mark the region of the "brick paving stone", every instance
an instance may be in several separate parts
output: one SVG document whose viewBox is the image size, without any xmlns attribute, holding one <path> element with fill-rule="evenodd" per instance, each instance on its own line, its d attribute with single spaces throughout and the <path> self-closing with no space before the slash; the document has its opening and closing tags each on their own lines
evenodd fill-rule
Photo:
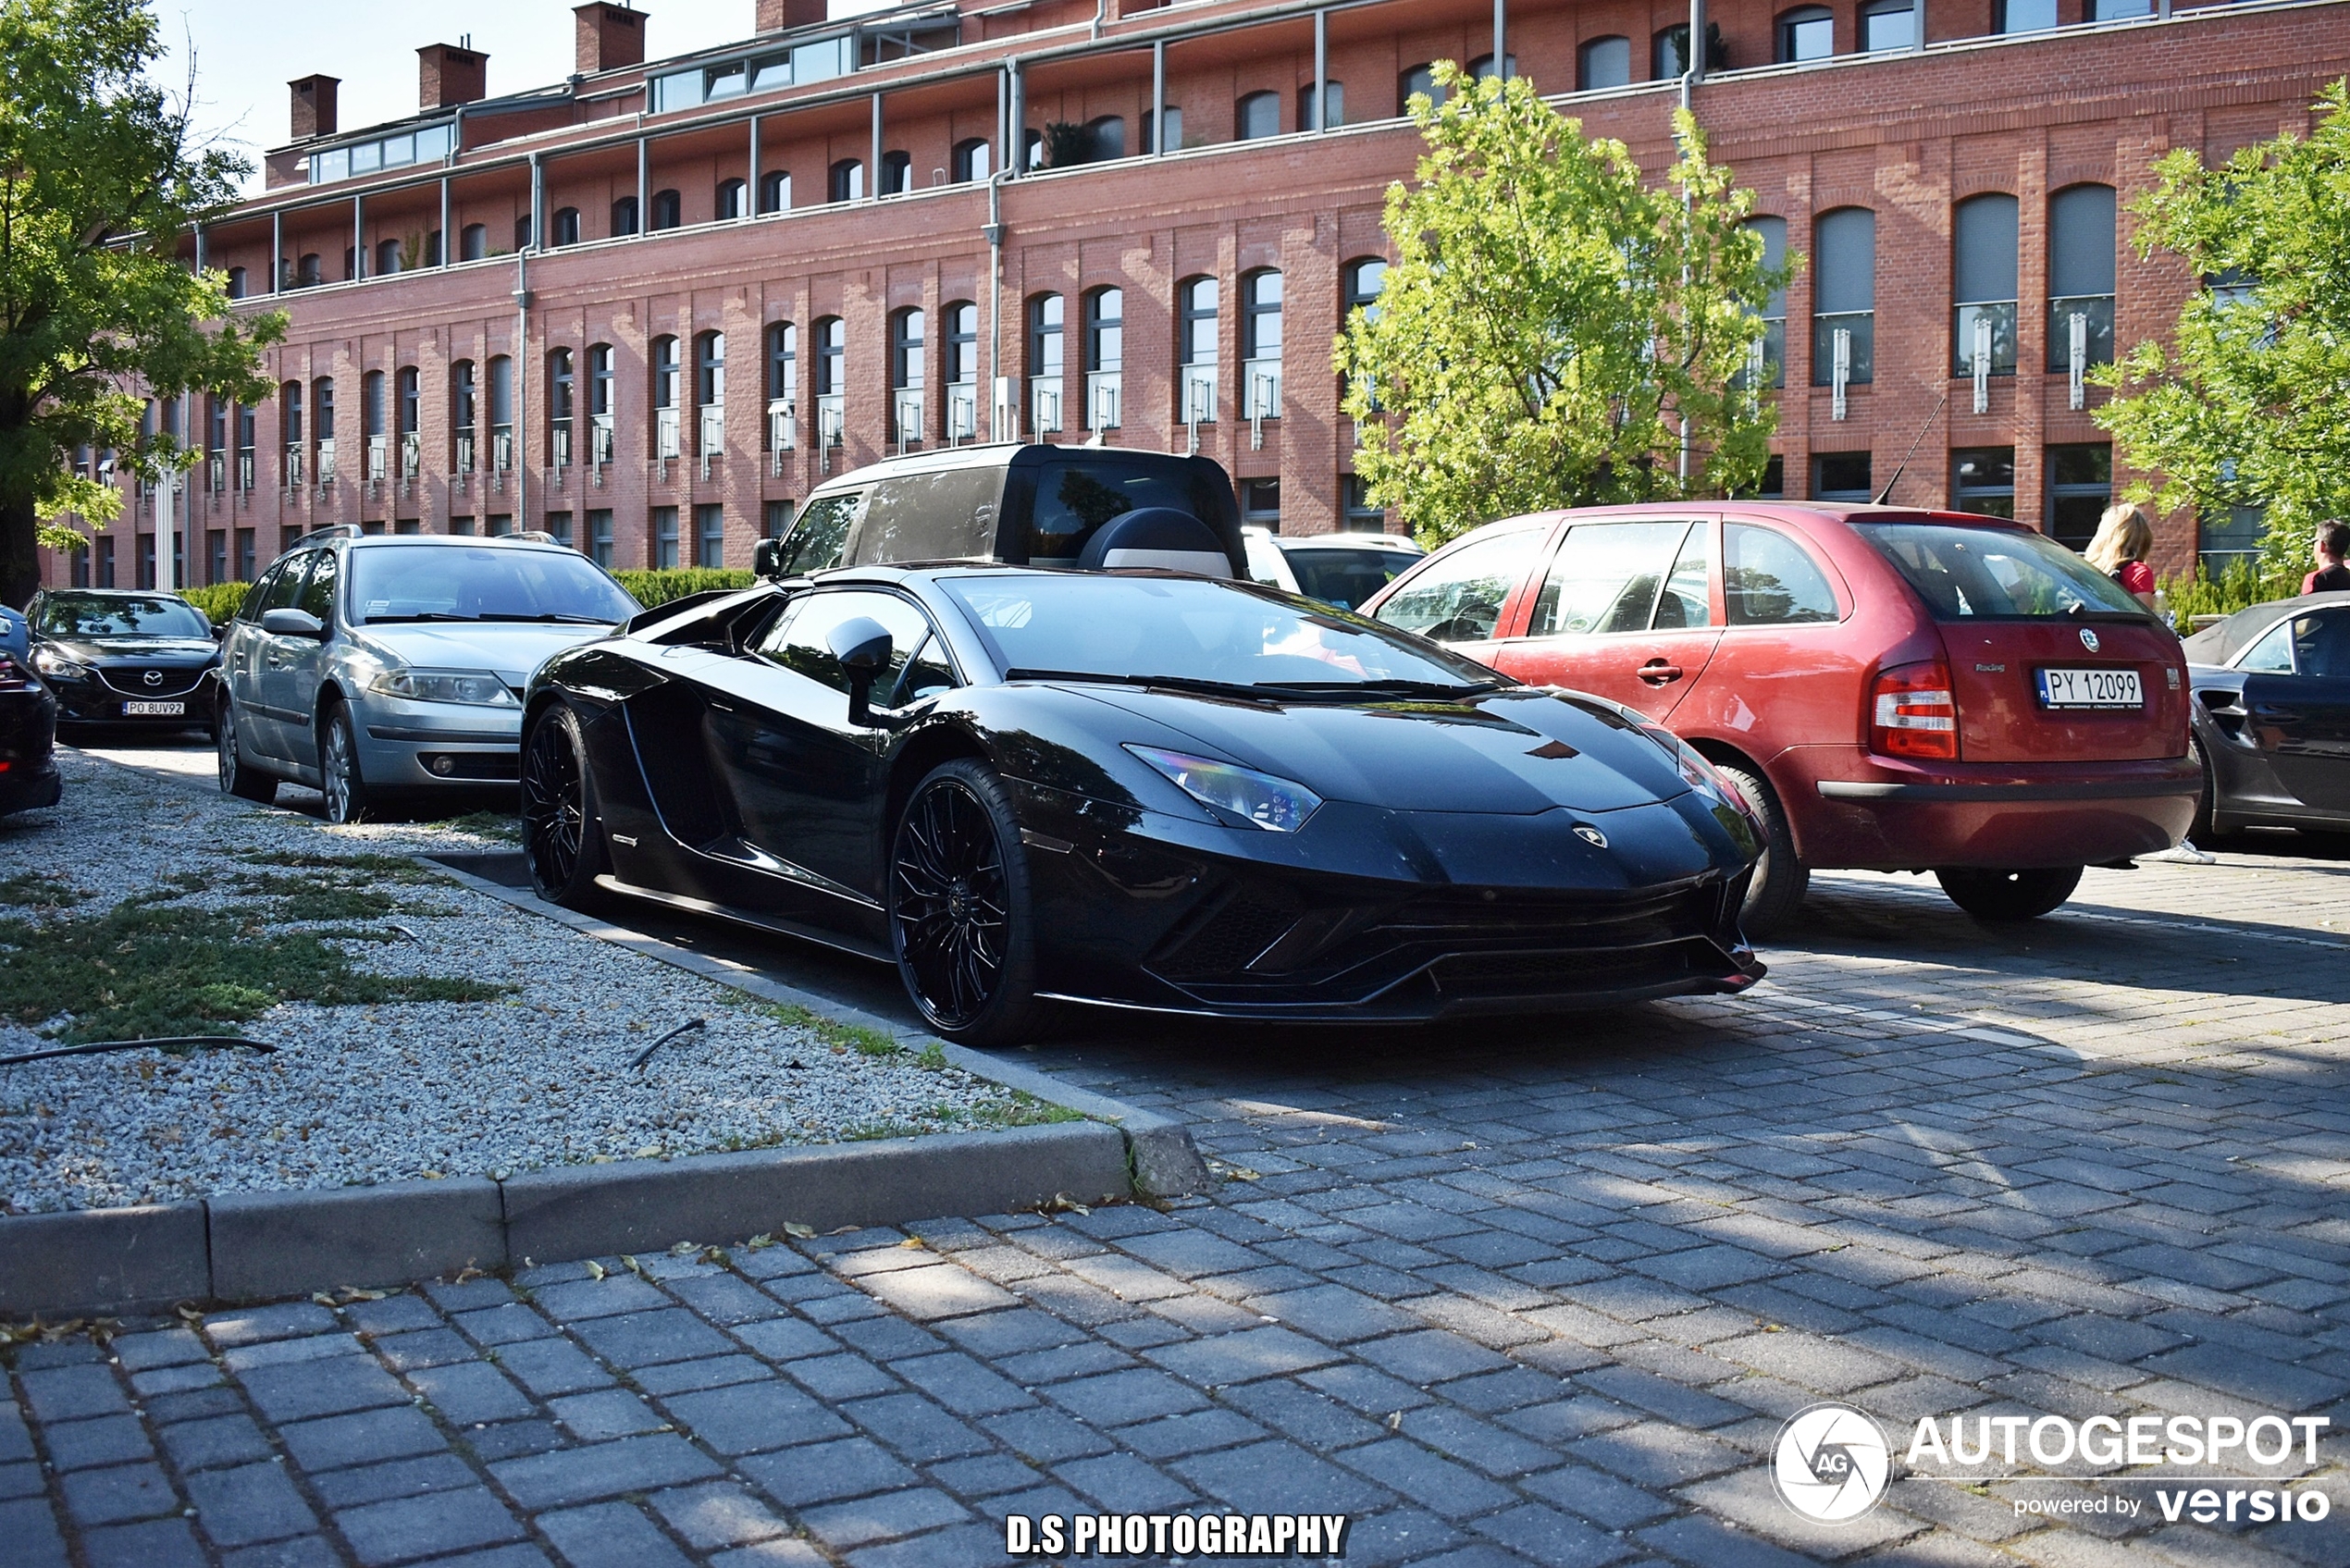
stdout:
<svg viewBox="0 0 2350 1568">
<path fill-rule="evenodd" d="M 496 1365 L 476 1362 L 416 1371 L 409 1378 L 420 1394 L 437 1409 L 444 1419 L 462 1426 L 520 1418 L 533 1413 L 532 1403 Z"/>
<path fill-rule="evenodd" d="M 192 1525 L 185 1519 L 169 1518 L 90 1530 L 81 1537 L 81 1548 L 90 1568 L 204 1568 L 207 1559 Z"/>
<path fill-rule="evenodd" d="M 239 1549 L 223 1553 L 219 1559 L 222 1568 L 342 1568 L 345 1560 L 327 1539 L 317 1535 Z"/>
<path fill-rule="evenodd" d="M 285 1426 L 278 1431 L 289 1456 L 306 1470 L 320 1471 L 433 1452 L 444 1449 L 447 1443 L 431 1421 L 414 1406 L 401 1406 Z"/>
<path fill-rule="evenodd" d="M 662 1402 L 672 1418 L 722 1454 L 744 1454 L 849 1435 L 848 1424 L 803 1393 L 774 1381 L 740 1384 L 670 1397 Z"/>
<path fill-rule="evenodd" d="M 521 1539 L 526 1532 L 521 1523 L 484 1487 L 398 1499 L 345 1510 L 335 1516 L 335 1523 L 360 1562 L 369 1568 Z"/>
<path fill-rule="evenodd" d="M 102 1364 L 48 1367 L 20 1374 L 19 1380 L 28 1414 L 41 1423 L 62 1422 L 79 1418 L 127 1413 L 131 1407 L 111 1370 Z"/>
<path fill-rule="evenodd" d="M 310 1488 L 330 1510 L 341 1510 L 394 1498 L 460 1489 L 476 1484 L 479 1478 L 472 1467 L 451 1451 L 417 1458 L 381 1463 L 305 1477 Z"/>
<path fill-rule="evenodd" d="M 708 1478 L 720 1473 L 718 1465 L 681 1438 L 672 1434 L 654 1434 L 545 1453 L 493 1463 L 490 1468 L 500 1486 L 525 1510 L 535 1512 Z"/>
<path fill-rule="evenodd" d="M 579 1320 L 574 1330 L 591 1352 L 611 1365 L 630 1369 L 662 1363 L 694 1359 L 725 1352 L 733 1347 L 723 1334 L 683 1308 L 671 1306 L 655 1311 Z"/>
<path fill-rule="evenodd" d="M 1090 1424 L 1107 1426 L 1121 1425 L 1202 1408 L 1206 1402 L 1205 1396 L 1163 1372 L 1138 1368 L 1072 1379 L 1040 1389 L 1049 1399 Z"/>
<path fill-rule="evenodd" d="M 913 1393 L 864 1400 L 842 1406 L 842 1412 L 873 1436 L 918 1463 L 985 1452 L 993 1446 L 989 1439 L 937 1405 Z"/>
<path fill-rule="evenodd" d="M 969 1512 L 946 1492 L 915 1486 L 848 1501 L 825 1504 L 801 1511 L 800 1516 L 812 1537 L 837 1552 L 879 1541 L 907 1536 L 970 1518 Z"/>
<path fill-rule="evenodd" d="M 788 1533 L 791 1527 L 736 1481 L 723 1481 L 656 1492 L 647 1500 L 649 1507 L 695 1549 L 703 1551 L 756 1541 Z"/>
<path fill-rule="evenodd" d="M 686 1568 L 690 1560 L 637 1506 L 623 1502 L 609 1502 L 540 1514 L 536 1521 L 567 1568 Z"/>
<path fill-rule="evenodd" d="M 205 1317 L 203 1331 L 218 1347 L 230 1348 L 278 1340 L 336 1331 L 340 1326 L 331 1312 L 312 1303 L 303 1302 L 237 1309 Z"/>
<path fill-rule="evenodd" d="M 550 1400 L 550 1411 L 574 1437 L 589 1442 L 656 1430 L 664 1425 L 662 1417 L 637 1396 L 623 1389 L 609 1389 Z"/>
<path fill-rule="evenodd" d="M 616 1379 L 579 1347 L 562 1338 L 550 1338 L 500 1347 L 496 1364 L 532 1393 L 544 1398 L 612 1385 Z"/>
<path fill-rule="evenodd" d="M 188 1492 L 208 1536 L 217 1546 L 236 1547 L 303 1535 L 315 1529 L 318 1521 L 287 1476 L 283 1464 L 265 1463 L 231 1469 L 209 1471 L 188 1478 Z"/>
<path fill-rule="evenodd" d="M 151 1458 L 154 1451 L 137 1416 L 126 1414 L 44 1426 L 51 1464 L 59 1471 L 92 1468 Z"/>
<path fill-rule="evenodd" d="M 374 1338 L 369 1347 L 395 1373 L 406 1373 L 422 1368 L 470 1362 L 478 1354 L 476 1346 L 448 1328 L 433 1328 Z"/>
<path fill-rule="evenodd" d="M 262 1366 L 241 1375 L 239 1379 L 251 1401 L 267 1420 L 281 1423 L 404 1402 L 412 1396 L 369 1356 L 350 1354 Z"/>
</svg>

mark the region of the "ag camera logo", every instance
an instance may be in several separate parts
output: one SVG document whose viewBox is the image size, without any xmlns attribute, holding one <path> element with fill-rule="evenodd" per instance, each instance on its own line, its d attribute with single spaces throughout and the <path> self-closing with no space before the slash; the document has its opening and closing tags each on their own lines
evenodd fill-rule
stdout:
<svg viewBox="0 0 2350 1568">
<path fill-rule="evenodd" d="M 1889 1445 L 1877 1424 L 1859 1410 L 1837 1402 L 1821 1402 L 1800 1411 L 1781 1428 L 1773 1451 L 1773 1479 L 1780 1499 L 1798 1514 L 1817 1524 L 1840 1525 L 1863 1515 L 1880 1501 L 1887 1483 L 1890 1466 Z"/>
</svg>

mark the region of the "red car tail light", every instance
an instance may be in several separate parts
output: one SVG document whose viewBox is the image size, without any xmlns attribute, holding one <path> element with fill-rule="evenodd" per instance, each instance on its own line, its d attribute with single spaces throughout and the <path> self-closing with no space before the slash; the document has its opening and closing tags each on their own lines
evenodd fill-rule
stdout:
<svg viewBox="0 0 2350 1568">
<path fill-rule="evenodd" d="M 1932 760 L 1956 760 L 1959 755 L 1958 715 L 1952 679 L 1948 666 L 1938 661 L 1896 667 L 1880 672 L 1873 687 L 1869 746 L 1872 750 L 1886 756 Z"/>
<path fill-rule="evenodd" d="M 0 653 L 0 691 L 26 690 L 32 684 L 29 673 L 7 654 Z"/>
</svg>

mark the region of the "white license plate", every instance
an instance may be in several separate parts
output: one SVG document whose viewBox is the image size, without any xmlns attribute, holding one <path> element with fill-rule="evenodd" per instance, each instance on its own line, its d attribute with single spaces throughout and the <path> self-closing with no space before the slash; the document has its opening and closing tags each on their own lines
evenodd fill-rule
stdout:
<svg viewBox="0 0 2350 1568">
<path fill-rule="evenodd" d="M 123 713 L 128 717 L 180 717 L 186 714 L 186 704 L 181 701 L 134 700 L 122 703 Z"/>
<path fill-rule="evenodd" d="M 2140 673 L 2135 670 L 2065 668 L 2044 668 L 2037 672 L 2040 701 L 2047 709 L 2138 710 L 2145 706 Z"/>
</svg>

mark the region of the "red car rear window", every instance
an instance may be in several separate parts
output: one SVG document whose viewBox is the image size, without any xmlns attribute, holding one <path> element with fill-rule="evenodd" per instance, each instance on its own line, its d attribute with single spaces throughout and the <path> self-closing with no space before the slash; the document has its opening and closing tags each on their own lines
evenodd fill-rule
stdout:
<svg viewBox="0 0 2350 1568">
<path fill-rule="evenodd" d="M 1850 525 L 1889 562 L 1941 621 L 1978 619 L 2031 620 L 2101 617 L 2152 618 L 2140 601 L 2070 549 L 2038 534 L 2018 530 L 1930 522 L 1855 522 Z"/>
</svg>

